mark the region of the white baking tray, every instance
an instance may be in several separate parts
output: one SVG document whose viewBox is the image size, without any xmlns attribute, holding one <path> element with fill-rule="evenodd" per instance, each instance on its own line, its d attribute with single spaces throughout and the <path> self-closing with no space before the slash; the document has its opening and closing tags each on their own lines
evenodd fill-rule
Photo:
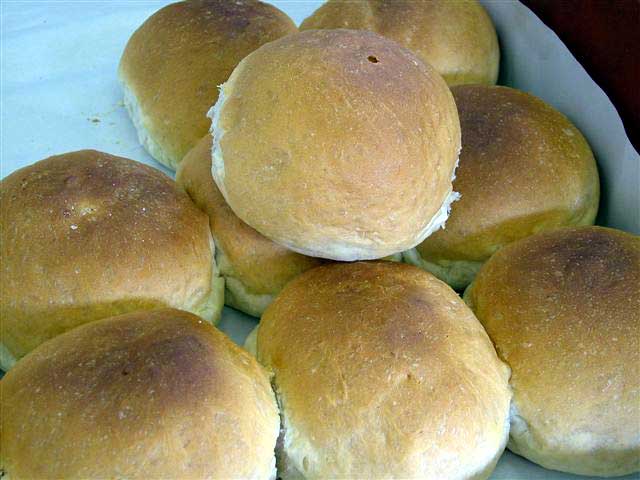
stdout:
<svg viewBox="0 0 640 480">
<path fill-rule="evenodd" d="M 122 105 L 122 93 L 116 79 L 116 68 L 127 39 L 144 20 L 168 1 L 81 1 L 0 2 L 2 29 L 1 50 L 0 133 L 1 139 L 0 176 L 54 154 L 86 148 L 92 148 L 135 159 L 169 172 L 151 159 L 138 143 L 135 131 Z M 500 38 L 502 57 L 500 83 L 528 91 L 546 100 L 568 116 L 581 130 L 589 141 L 597 158 L 602 182 L 602 202 L 598 223 L 640 233 L 640 158 L 629 142 L 615 108 L 551 30 L 526 8 L 516 1 L 483 1 L 494 21 Z M 585 478 L 545 470 L 507 451 L 501 460 L 492 479 L 539 479 L 562 480 Z M 226 307 L 220 327 L 240 344 L 255 324 L 256 320 Z M 322 1 L 272 1 L 298 23 L 317 8 Z"/>
</svg>

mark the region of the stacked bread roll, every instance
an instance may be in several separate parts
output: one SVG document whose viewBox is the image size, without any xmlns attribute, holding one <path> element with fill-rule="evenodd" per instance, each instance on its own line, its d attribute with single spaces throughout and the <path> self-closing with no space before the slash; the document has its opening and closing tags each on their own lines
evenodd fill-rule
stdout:
<svg viewBox="0 0 640 480">
<path fill-rule="evenodd" d="M 118 69 L 126 105 L 143 146 L 155 159 L 176 171 L 176 181 L 139 162 L 91 150 L 60 154 L 17 171 L 2 180 L 0 230 L 2 265 L 0 364 L 7 373 L 0 382 L 0 469 L 7 478 L 375 478 L 482 479 L 490 476 L 505 448 L 547 468 L 585 475 L 615 476 L 640 471 L 640 237 L 594 225 L 600 196 L 597 164 L 585 138 L 570 120 L 535 96 L 496 84 L 499 61 L 498 39 L 490 18 L 478 1 L 329 0 L 297 28 L 284 12 L 256 0 L 192 0 L 165 6 L 142 24 L 127 43 Z M 216 328 L 224 303 L 261 319 L 241 350 Z"/>
</svg>

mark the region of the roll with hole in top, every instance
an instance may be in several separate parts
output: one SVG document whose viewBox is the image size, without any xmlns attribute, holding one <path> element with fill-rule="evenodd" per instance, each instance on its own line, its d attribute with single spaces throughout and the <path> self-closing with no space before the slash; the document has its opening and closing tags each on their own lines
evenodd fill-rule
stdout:
<svg viewBox="0 0 640 480">
<path fill-rule="evenodd" d="M 398 44 L 371 32 L 344 30 L 322 30 L 291 35 L 265 45 L 245 58 L 222 87 L 218 101 L 210 112 L 213 138 L 212 171 L 215 182 L 231 208 L 239 218 L 265 236 L 296 252 L 311 256 L 345 261 L 386 257 L 414 246 L 440 227 L 446 220 L 450 203 L 455 199 L 451 184 L 460 146 L 460 130 L 456 107 L 447 85 L 436 71 Z"/>
<path fill-rule="evenodd" d="M 397 42 L 414 53 L 424 61 L 433 65 L 449 85 L 468 84 L 495 84 L 498 77 L 500 54 L 497 36 L 491 19 L 481 4 L 476 0 L 329 0 L 302 22 L 299 30 L 344 28 L 373 31 Z"/>
</svg>

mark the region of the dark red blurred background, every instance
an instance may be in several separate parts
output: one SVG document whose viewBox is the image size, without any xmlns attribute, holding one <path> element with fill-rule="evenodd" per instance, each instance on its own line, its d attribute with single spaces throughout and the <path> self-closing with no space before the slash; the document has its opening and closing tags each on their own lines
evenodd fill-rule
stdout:
<svg viewBox="0 0 640 480">
<path fill-rule="evenodd" d="M 640 0 L 520 0 L 529 8 L 549 27 L 556 33 L 591 76 L 610 98 L 622 118 L 627 134 L 636 150 L 640 152 Z"/>
</svg>

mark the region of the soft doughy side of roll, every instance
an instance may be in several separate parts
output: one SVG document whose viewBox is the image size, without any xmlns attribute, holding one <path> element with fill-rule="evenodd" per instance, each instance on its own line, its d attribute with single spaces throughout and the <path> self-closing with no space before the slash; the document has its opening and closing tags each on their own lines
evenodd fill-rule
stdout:
<svg viewBox="0 0 640 480">
<path fill-rule="evenodd" d="M 259 324 L 254 327 L 245 340 L 243 347 L 251 354 L 255 357 L 257 357 L 257 339 L 259 328 Z"/>
<path fill-rule="evenodd" d="M 425 260 L 415 247 L 402 253 L 403 260 L 407 263 L 413 265 L 429 272 L 455 289 L 458 290 L 462 289 L 473 281 L 483 263 L 475 261 L 461 261 L 441 260 L 436 263 Z"/>
</svg>

